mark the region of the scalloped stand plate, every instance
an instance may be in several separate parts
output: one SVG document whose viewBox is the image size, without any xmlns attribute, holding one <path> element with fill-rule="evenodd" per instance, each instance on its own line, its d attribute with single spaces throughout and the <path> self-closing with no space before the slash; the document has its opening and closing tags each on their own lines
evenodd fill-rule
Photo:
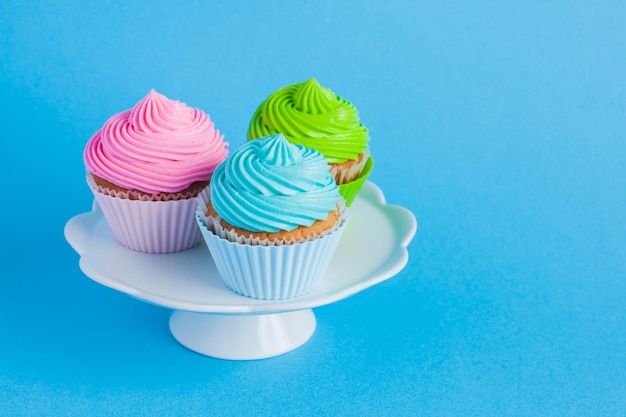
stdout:
<svg viewBox="0 0 626 417">
<path fill-rule="evenodd" d="M 91 212 L 74 216 L 65 226 L 65 238 L 81 257 L 79 264 L 82 271 L 94 281 L 147 302 L 173 309 L 169 324 L 173 337 L 184 346 L 194 351 L 208 356 L 225 359 L 262 359 L 286 353 L 306 343 L 315 331 L 316 323 L 312 308 L 336 302 L 392 277 L 402 270 L 408 260 L 407 246 L 416 232 L 417 224 L 414 215 L 405 208 L 386 204 L 381 189 L 367 181 L 351 208 L 350 221 L 320 285 L 311 292 L 296 298 L 285 300 L 258 300 L 239 295 L 231 291 L 223 284 L 204 241 L 190 250 L 169 254 L 149 254 L 132 251 L 118 244 L 96 203 Z"/>
</svg>

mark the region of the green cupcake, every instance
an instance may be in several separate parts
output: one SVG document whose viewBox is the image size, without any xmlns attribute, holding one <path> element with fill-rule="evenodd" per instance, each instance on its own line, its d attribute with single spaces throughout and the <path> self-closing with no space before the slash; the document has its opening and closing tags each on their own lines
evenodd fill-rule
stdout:
<svg viewBox="0 0 626 417">
<path fill-rule="evenodd" d="M 251 140 L 279 133 L 283 134 L 289 142 L 316 149 L 329 161 L 330 171 L 340 188 L 340 192 L 348 206 L 352 203 L 373 168 L 373 161 L 368 149 L 369 135 L 368 129 L 360 122 L 358 111 L 352 103 L 334 93 L 329 89 L 320 85 L 316 79 L 312 78 L 305 82 L 293 84 L 275 91 L 257 108 L 251 120 L 246 137 Z"/>
</svg>

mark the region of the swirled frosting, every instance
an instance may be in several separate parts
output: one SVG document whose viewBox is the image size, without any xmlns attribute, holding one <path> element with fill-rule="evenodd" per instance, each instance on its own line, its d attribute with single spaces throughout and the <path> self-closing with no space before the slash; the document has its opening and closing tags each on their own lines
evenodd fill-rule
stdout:
<svg viewBox="0 0 626 417">
<path fill-rule="evenodd" d="M 208 180 L 215 169 L 227 156 L 227 144 L 206 113 L 199 109 L 190 107 L 179 101 L 171 100 L 153 90 L 132 108 L 111 117 L 100 130 L 96 132 L 88 142 L 84 152 L 84 159 L 87 171 L 123 188 L 140 190 L 147 193 L 178 192 L 188 187 L 194 182 Z"/>
<path fill-rule="evenodd" d="M 352 103 L 337 95 L 327 88 L 321 86 L 313 77 L 306 82 L 293 84 L 273 92 L 257 109 L 253 115 L 248 130 L 248 140 L 278 133 L 282 133 L 290 142 L 316 149 L 324 155 L 331 164 L 342 163 L 348 160 L 355 160 L 368 147 L 369 135 L 367 128 L 360 123 L 358 111 Z"/>
<path fill-rule="evenodd" d="M 231 154 L 226 161 L 217 167 L 211 181 L 211 202 L 216 212 L 227 222 L 234 226 L 255 232 L 277 232 L 283 230 L 290 231 L 300 226 L 311 226 L 315 221 L 328 218 L 329 212 L 336 210 L 340 197 L 338 187 L 329 172 L 329 166 L 324 157 L 316 150 L 299 145 L 290 144 L 281 133 L 248 142 Z"/>
</svg>

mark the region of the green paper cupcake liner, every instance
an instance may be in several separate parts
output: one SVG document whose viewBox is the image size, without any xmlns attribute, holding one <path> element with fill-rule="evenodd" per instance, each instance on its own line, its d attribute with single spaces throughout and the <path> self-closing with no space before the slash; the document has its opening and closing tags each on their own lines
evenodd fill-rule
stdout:
<svg viewBox="0 0 626 417">
<path fill-rule="evenodd" d="M 367 161 L 359 177 L 355 180 L 345 184 L 339 185 L 339 189 L 340 195 L 344 198 L 346 202 L 346 206 L 349 207 L 352 203 L 360 191 L 367 178 L 370 174 L 373 168 L 374 162 L 372 157 L 370 156 Z"/>
</svg>

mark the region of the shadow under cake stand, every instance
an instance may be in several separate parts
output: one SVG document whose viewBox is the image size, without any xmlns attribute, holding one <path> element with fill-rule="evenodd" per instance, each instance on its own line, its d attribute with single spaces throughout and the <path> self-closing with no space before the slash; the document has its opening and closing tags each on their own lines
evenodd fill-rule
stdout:
<svg viewBox="0 0 626 417">
<path fill-rule="evenodd" d="M 371 182 L 367 182 L 350 208 L 350 220 L 326 273 L 318 287 L 311 292 L 299 297 L 287 300 L 258 300 L 239 295 L 231 291 L 223 284 L 204 241 L 190 250 L 169 254 L 146 254 L 127 249 L 116 241 L 101 211 L 95 202 L 92 211 L 75 216 L 65 225 L 65 238 L 80 256 L 80 268 L 91 280 L 144 301 L 175 310 L 170 317 L 169 327 L 174 338 L 184 346 L 198 353 L 217 358 L 238 360 L 267 358 L 288 352 L 306 343 L 315 331 L 316 321 L 312 308 L 336 302 L 392 277 L 402 270 L 408 260 L 407 246 L 416 232 L 417 224 L 414 215 L 405 208 L 386 204 L 381 190 Z"/>
</svg>

